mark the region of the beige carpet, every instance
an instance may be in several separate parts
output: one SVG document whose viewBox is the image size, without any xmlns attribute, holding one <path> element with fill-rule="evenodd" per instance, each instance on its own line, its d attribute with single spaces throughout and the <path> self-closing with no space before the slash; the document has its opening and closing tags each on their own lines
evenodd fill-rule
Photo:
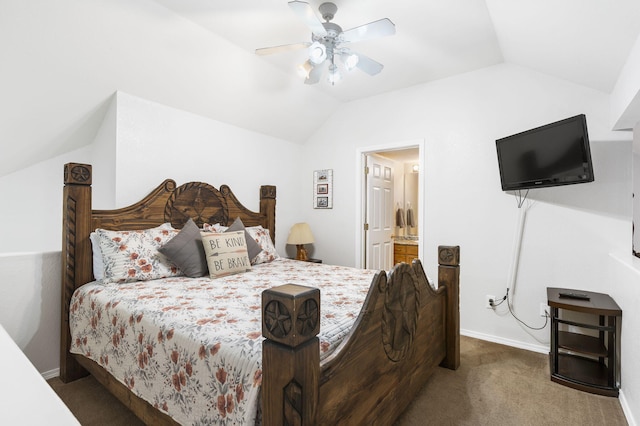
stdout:
<svg viewBox="0 0 640 426">
<path fill-rule="evenodd" d="M 439 368 L 432 377 L 395 426 L 452 425 L 604 425 L 610 426 L 627 425 L 618 399 L 581 392 L 549 381 L 548 356 L 462 336 L 461 341 L 461 367 L 455 371 Z M 58 378 L 49 380 L 50 384 L 70 408 L 82 425 L 122 425 L 133 426 L 143 424 L 91 377 L 64 385 Z"/>
</svg>

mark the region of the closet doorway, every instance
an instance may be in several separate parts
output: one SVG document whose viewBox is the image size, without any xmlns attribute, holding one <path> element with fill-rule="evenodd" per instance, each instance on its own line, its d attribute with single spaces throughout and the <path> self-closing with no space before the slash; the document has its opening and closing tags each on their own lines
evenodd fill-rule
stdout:
<svg viewBox="0 0 640 426">
<path fill-rule="evenodd" d="M 359 266 L 367 269 L 388 270 L 394 265 L 394 244 L 410 244 L 418 247 L 418 258 L 422 255 L 423 237 L 423 219 L 424 215 L 422 186 L 423 178 L 423 140 L 360 150 L 358 154 L 360 171 L 358 185 L 360 198 L 357 229 L 357 258 Z"/>
</svg>

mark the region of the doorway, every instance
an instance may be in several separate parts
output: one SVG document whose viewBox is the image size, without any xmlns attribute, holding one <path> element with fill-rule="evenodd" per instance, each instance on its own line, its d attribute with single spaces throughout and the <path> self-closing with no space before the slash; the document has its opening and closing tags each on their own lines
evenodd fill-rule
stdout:
<svg viewBox="0 0 640 426">
<path fill-rule="evenodd" d="M 423 220 L 424 216 L 423 177 L 423 164 L 424 140 L 412 141 L 361 149 L 358 153 L 358 167 L 362 172 L 358 174 L 358 196 L 360 200 L 357 213 L 356 252 L 357 267 L 388 270 L 394 265 L 393 254 L 394 242 L 410 240 L 418 246 L 418 257 L 422 257 L 424 228 Z M 382 164 L 375 165 L 376 161 L 391 165 L 391 182 L 381 182 L 380 178 L 389 178 L 389 172 L 384 172 L 386 166 Z"/>
<path fill-rule="evenodd" d="M 396 162 L 381 153 L 369 153 L 365 155 L 366 164 L 365 169 L 366 200 L 365 225 L 365 269 L 388 270 L 393 266 L 394 242 L 394 232 L 395 224 L 393 216 L 397 195 L 395 182 L 398 177 Z"/>
</svg>

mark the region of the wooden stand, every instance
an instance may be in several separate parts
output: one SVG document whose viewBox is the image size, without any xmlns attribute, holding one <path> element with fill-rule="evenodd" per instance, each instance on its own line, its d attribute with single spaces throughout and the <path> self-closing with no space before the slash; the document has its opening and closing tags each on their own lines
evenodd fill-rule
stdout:
<svg viewBox="0 0 640 426">
<path fill-rule="evenodd" d="M 617 361 L 619 354 L 617 346 L 617 318 L 622 316 L 622 310 L 608 294 L 558 288 L 547 288 L 548 304 L 551 308 L 551 335 L 550 366 L 551 380 L 576 389 L 606 396 L 618 396 L 618 386 Z M 560 318 L 560 309 L 599 316 L 598 324 L 589 324 Z M 588 300 L 574 299 L 560 296 L 560 292 L 574 292 L 587 294 Z M 560 324 L 577 328 L 579 331 L 560 330 Z M 598 336 L 587 335 L 580 331 L 597 330 Z"/>
<path fill-rule="evenodd" d="M 374 277 L 369 295 L 352 329 L 337 349 L 320 363 L 319 352 L 320 293 L 318 289 L 292 284 L 288 284 L 266 290 L 262 294 L 263 342 L 262 421 L 265 426 L 296 425 L 378 424 L 391 426 L 424 385 L 437 366 L 456 370 L 460 366 L 459 313 L 459 297 L 460 251 L 458 246 L 439 246 L 438 290 L 430 286 L 420 260 L 415 260 L 411 265 L 404 263 L 396 265 L 388 275 L 382 270 Z"/>
</svg>

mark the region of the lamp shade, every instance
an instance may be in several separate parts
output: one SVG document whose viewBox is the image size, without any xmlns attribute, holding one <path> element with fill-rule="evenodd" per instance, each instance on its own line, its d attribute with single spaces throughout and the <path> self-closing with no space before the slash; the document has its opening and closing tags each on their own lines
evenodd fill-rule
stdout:
<svg viewBox="0 0 640 426">
<path fill-rule="evenodd" d="M 292 226 L 287 240 L 287 244 L 299 245 L 302 244 L 309 244 L 314 242 L 314 238 L 310 228 L 307 223 L 297 223 Z"/>
</svg>

